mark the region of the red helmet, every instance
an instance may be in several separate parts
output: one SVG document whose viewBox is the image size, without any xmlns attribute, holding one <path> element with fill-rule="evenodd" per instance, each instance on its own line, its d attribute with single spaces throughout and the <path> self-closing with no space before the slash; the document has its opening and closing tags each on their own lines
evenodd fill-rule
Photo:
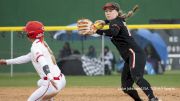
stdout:
<svg viewBox="0 0 180 101">
<path fill-rule="evenodd" d="M 27 37 L 31 39 L 42 38 L 44 35 L 44 26 L 41 22 L 37 21 L 31 21 L 27 22 L 27 23 L 24 29 L 24 30 L 27 34 Z"/>
</svg>

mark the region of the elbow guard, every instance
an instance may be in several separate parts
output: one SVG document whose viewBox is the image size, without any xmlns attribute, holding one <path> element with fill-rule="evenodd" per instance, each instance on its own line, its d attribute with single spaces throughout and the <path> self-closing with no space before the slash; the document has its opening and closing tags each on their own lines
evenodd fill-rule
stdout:
<svg viewBox="0 0 180 101">
<path fill-rule="evenodd" d="M 50 72 L 49 67 L 50 66 L 47 65 L 43 66 L 43 70 L 45 74 L 46 74 L 48 79 L 51 80 L 53 79 L 53 77 Z"/>
<path fill-rule="evenodd" d="M 43 70 L 46 75 L 49 73 L 50 73 L 49 67 L 50 66 L 47 65 L 43 66 Z"/>
</svg>

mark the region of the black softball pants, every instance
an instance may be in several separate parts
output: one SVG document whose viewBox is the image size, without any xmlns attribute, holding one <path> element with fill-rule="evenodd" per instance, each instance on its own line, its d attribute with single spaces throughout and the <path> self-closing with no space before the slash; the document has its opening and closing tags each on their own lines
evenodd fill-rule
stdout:
<svg viewBox="0 0 180 101">
<path fill-rule="evenodd" d="M 138 95 L 137 91 L 133 88 L 133 84 L 136 83 L 143 91 L 148 97 L 150 99 L 154 97 L 154 95 L 150 85 L 143 77 L 145 64 L 146 62 L 146 58 L 144 54 L 145 53 L 136 53 L 131 49 L 129 49 L 129 51 L 127 55 L 128 58 L 125 61 L 121 77 L 121 81 L 122 85 L 121 86 L 123 91 L 133 98 L 136 101 L 141 101 L 139 96 Z"/>
</svg>

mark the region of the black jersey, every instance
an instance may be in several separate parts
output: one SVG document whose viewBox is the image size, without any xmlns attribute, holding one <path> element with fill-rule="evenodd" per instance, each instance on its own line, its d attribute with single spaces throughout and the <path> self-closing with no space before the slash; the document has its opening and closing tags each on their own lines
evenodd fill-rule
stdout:
<svg viewBox="0 0 180 101">
<path fill-rule="evenodd" d="M 106 21 L 104 22 L 109 23 L 109 29 L 105 30 L 97 30 L 97 32 L 95 33 L 102 35 L 103 35 L 103 32 L 105 36 L 107 36 L 111 37 L 111 40 L 112 42 L 116 47 L 121 55 L 123 59 L 127 59 L 125 58 L 129 55 L 127 55 L 129 51 L 129 49 L 133 49 L 135 53 L 136 52 L 140 53 L 142 52 L 143 54 L 143 51 L 141 49 L 136 43 L 131 34 L 127 28 L 126 23 L 124 18 L 117 17 L 116 19 L 110 21 Z"/>
</svg>

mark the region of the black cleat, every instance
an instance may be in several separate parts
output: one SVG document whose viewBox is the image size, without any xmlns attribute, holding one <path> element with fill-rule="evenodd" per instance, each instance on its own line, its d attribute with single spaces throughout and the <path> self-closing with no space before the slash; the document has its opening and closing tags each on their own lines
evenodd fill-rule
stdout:
<svg viewBox="0 0 180 101">
<path fill-rule="evenodd" d="M 159 101 L 158 98 L 154 97 L 156 98 L 152 98 L 148 100 L 150 101 Z"/>
<path fill-rule="evenodd" d="M 133 100 L 136 101 L 144 101 L 141 99 L 137 99 L 139 100 Z"/>
</svg>

